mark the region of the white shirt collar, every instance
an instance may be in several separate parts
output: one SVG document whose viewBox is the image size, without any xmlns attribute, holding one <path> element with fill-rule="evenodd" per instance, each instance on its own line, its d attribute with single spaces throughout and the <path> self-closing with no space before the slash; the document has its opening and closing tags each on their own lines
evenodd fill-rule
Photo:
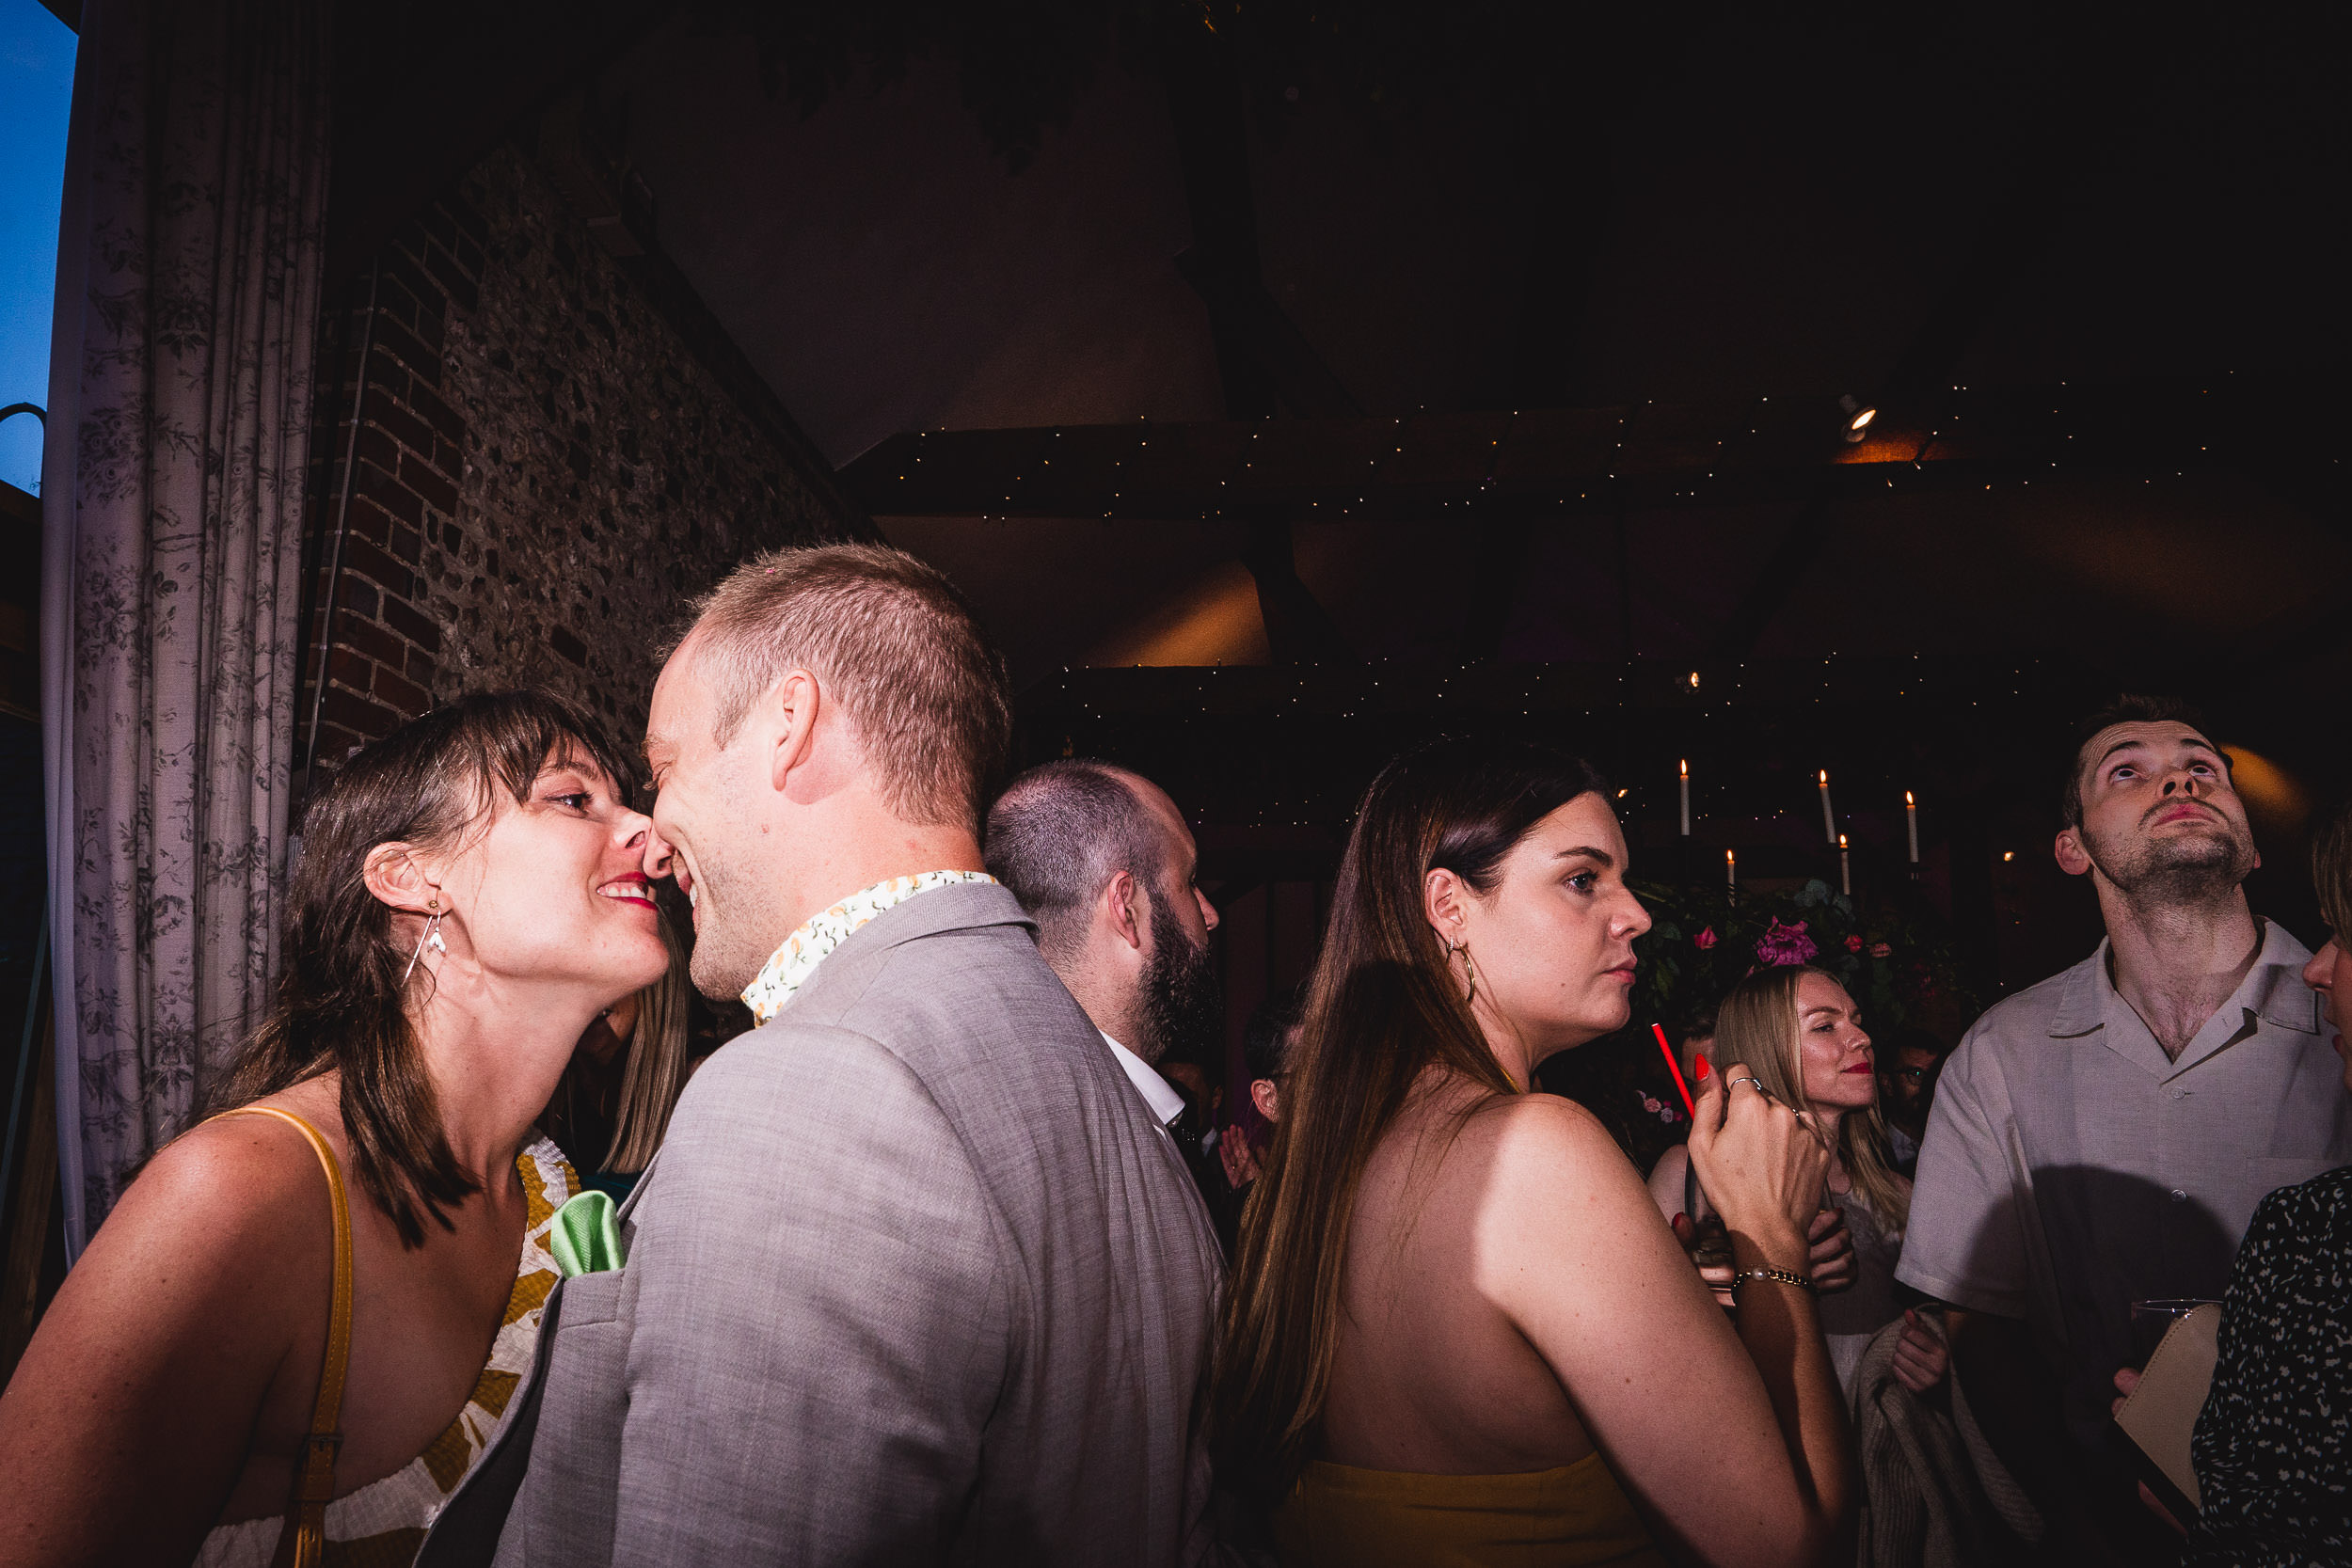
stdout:
<svg viewBox="0 0 2352 1568">
<path fill-rule="evenodd" d="M 967 871 L 933 871 L 895 878 L 856 892 L 811 918 L 785 940 L 740 996 L 760 1025 L 770 1022 L 807 981 L 818 965 L 850 935 L 887 910 L 929 890 L 966 883 L 993 883 L 996 879 L 983 873 Z"/>
<path fill-rule="evenodd" d="M 1103 1038 L 1162 1127 L 1175 1120 L 1188 1107 L 1185 1099 L 1148 1064 L 1104 1032 Z"/>
</svg>

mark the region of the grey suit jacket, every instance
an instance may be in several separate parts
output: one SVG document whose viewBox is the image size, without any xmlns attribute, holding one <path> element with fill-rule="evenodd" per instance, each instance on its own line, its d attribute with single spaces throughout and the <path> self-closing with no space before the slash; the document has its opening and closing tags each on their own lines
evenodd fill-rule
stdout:
<svg viewBox="0 0 2352 1568">
<path fill-rule="evenodd" d="M 841 943 L 775 1020 L 723 1047 L 689 1082 L 659 1157 L 623 1210 L 626 1267 L 564 1281 L 546 1306 L 536 1362 L 482 1462 L 439 1515 L 421 1564 L 498 1564 L 1190 1563 L 1208 1548 L 1208 1469 L 1201 1424 L 1221 1254 L 1184 1167 L 1086 1016 L 1037 953 L 1019 905 L 1000 887 L 976 883 L 926 892 L 884 912 Z"/>
</svg>

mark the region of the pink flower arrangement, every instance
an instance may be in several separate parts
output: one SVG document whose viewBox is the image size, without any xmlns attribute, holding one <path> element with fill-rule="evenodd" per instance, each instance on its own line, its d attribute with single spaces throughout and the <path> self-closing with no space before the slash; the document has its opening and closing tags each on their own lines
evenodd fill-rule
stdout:
<svg viewBox="0 0 2352 1568">
<path fill-rule="evenodd" d="M 1692 939 L 1696 947 L 1702 951 L 1710 949 L 1717 944 L 1718 938 L 1709 927 L 1703 929 Z"/>
<path fill-rule="evenodd" d="M 1758 959 L 1767 965 L 1782 966 L 1806 963 L 1818 955 L 1818 946 L 1806 933 L 1807 923 L 1803 921 L 1786 925 L 1775 919 L 1771 924 L 1765 936 L 1757 942 L 1756 950 Z"/>
<path fill-rule="evenodd" d="M 1845 945 L 1850 953 L 1858 953 L 1862 951 L 1864 944 L 1862 939 L 1857 935 L 1850 934 L 1845 940 Z"/>
</svg>

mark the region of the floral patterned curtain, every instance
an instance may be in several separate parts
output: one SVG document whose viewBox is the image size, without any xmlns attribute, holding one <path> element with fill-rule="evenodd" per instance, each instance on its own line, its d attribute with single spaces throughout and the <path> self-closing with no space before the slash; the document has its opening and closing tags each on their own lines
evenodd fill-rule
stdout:
<svg viewBox="0 0 2352 1568">
<path fill-rule="evenodd" d="M 277 895 L 282 880 L 294 703 L 299 555 L 326 196 L 330 8 L 306 0 L 89 0 L 83 9 L 61 234 L 44 508 L 44 660 L 60 1130 L 69 1250 L 76 1255 L 144 1157 L 183 1128 L 212 1075 L 265 1006 L 276 959 Z"/>
</svg>

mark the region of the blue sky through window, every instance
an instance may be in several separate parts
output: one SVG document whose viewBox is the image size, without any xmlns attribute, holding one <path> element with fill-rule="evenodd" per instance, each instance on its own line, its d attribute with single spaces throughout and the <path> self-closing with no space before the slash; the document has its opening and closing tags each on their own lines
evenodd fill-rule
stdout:
<svg viewBox="0 0 2352 1568">
<path fill-rule="evenodd" d="M 0 0 L 0 407 L 25 401 L 46 407 L 57 228 L 76 36 L 36 0 Z M 26 414 L 0 422 L 0 479 L 27 491 L 37 491 L 40 461 L 40 424 Z"/>
</svg>

